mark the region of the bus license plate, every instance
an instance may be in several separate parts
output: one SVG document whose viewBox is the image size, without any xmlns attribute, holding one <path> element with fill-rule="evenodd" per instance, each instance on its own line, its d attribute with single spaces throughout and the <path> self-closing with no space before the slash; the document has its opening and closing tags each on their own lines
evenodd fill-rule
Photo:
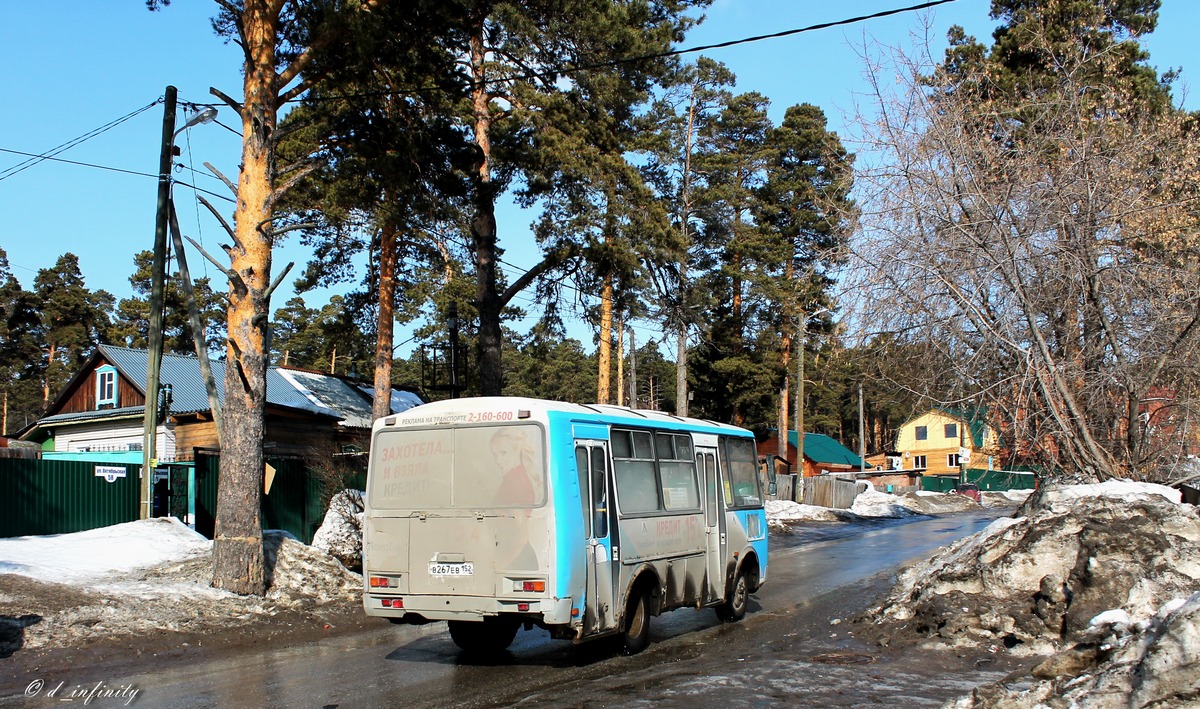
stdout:
<svg viewBox="0 0 1200 709">
<path fill-rule="evenodd" d="M 432 576 L 468 576 L 473 575 L 473 563 L 435 563 L 429 564 L 429 574 Z"/>
</svg>

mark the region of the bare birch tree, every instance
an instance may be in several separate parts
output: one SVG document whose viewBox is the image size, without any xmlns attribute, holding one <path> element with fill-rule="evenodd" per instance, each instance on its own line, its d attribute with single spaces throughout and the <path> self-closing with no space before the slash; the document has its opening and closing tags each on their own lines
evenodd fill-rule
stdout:
<svg viewBox="0 0 1200 709">
<path fill-rule="evenodd" d="M 1064 42 L 1040 24 L 1008 16 L 1008 47 L 1045 61 L 1038 71 L 1016 72 L 960 35 L 942 64 L 892 51 L 894 73 L 873 66 L 875 117 L 862 124 L 865 140 L 859 154 L 875 158 L 858 176 L 863 225 L 854 248 L 859 322 L 909 342 L 926 342 L 934 366 L 909 385 L 944 399 L 984 406 L 1016 461 L 1036 464 L 1049 474 L 1080 479 L 1170 478 L 1173 464 L 1193 444 L 1197 337 L 1200 333 L 1200 272 L 1197 248 L 1196 155 L 1193 120 L 1146 93 L 1146 82 L 1112 80 L 1121 68 L 1144 69 L 1144 55 L 1128 27 L 1110 43 Z"/>
</svg>

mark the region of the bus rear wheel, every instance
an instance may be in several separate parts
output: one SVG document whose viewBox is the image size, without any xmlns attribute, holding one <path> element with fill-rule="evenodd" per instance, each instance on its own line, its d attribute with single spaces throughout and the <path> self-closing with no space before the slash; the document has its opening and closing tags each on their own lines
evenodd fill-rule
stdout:
<svg viewBox="0 0 1200 709">
<path fill-rule="evenodd" d="M 749 592 L 749 583 L 745 571 L 743 570 L 738 572 L 729 596 L 726 602 L 716 607 L 716 612 L 719 619 L 728 622 L 740 621 L 745 615 L 747 608 Z"/>
<path fill-rule="evenodd" d="M 640 591 L 630 598 L 626 611 L 624 621 L 624 628 L 622 636 L 624 653 L 632 655 L 641 652 L 648 644 L 650 619 L 648 594 Z"/>
<path fill-rule="evenodd" d="M 519 622 L 500 618 L 486 618 L 482 622 L 472 621 L 448 621 L 449 632 L 456 645 L 465 652 L 479 654 L 503 652 L 511 645 L 520 626 Z"/>
</svg>

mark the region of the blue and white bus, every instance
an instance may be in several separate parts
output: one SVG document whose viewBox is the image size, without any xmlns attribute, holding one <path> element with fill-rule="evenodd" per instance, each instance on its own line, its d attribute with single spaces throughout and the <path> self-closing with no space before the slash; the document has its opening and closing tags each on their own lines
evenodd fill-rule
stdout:
<svg viewBox="0 0 1200 709">
<path fill-rule="evenodd" d="M 723 620 L 741 620 L 750 596 L 766 581 L 768 566 L 767 530 L 753 434 L 739 427 L 656 412 L 603 405 L 578 405 L 524 398 L 490 397 L 437 401 L 376 421 L 372 435 L 364 525 L 364 607 L 367 614 L 406 624 L 446 620 L 453 640 L 466 652 L 493 652 L 508 648 L 519 628 L 543 627 L 554 637 L 581 641 L 619 635 L 627 652 L 639 652 L 648 642 L 649 617 L 680 607 L 712 607 Z"/>
</svg>

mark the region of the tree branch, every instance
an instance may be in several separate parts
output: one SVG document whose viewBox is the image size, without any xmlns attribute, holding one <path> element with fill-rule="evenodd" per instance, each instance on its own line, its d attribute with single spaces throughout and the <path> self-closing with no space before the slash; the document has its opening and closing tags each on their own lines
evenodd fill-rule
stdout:
<svg viewBox="0 0 1200 709">
<path fill-rule="evenodd" d="M 218 269 L 231 281 L 241 282 L 241 278 L 231 269 L 223 265 L 210 254 L 197 242 L 191 237 L 184 235 L 183 237 L 197 249 L 200 253 L 203 256 Z"/>
<path fill-rule="evenodd" d="M 214 87 L 210 87 L 210 93 L 219 98 L 224 102 L 231 107 L 241 116 L 243 111 L 243 105 Z"/>
<path fill-rule="evenodd" d="M 219 222 L 227 233 L 232 239 L 236 240 L 236 235 L 234 230 L 219 211 L 201 195 L 197 195 L 198 200 L 208 209 Z"/>
<path fill-rule="evenodd" d="M 269 299 L 273 293 L 279 286 L 283 280 L 293 267 L 295 262 L 289 262 L 279 274 L 273 280 L 266 292 L 265 298 Z"/>
<path fill-rule="evenodd" d="M 216 168 L 210 162 L 205 162 L 202 164 L 207 168 L 231 190 L 236 199 L 238 195 L 238 190 L 236 184 Z"/>
</svg>

